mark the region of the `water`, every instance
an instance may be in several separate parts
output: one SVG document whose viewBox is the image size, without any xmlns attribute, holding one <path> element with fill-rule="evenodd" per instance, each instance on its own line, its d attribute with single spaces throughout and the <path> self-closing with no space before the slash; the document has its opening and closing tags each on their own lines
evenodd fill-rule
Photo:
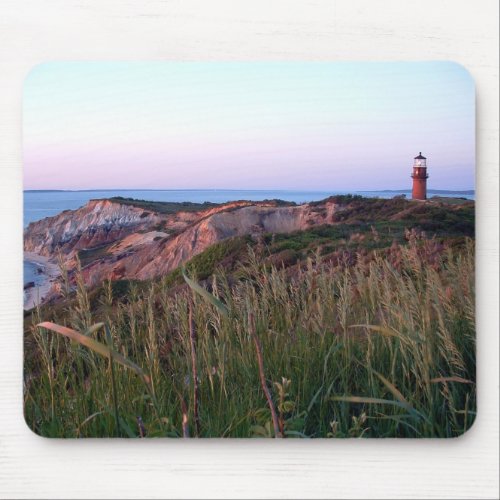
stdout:
<svg viewBox="0 0 500 500">
<path fill-rule="evenodd" d="M 249 200 L 256 201 L 275 198 L 298 203 L 321 200 L 335 194 L 347 194 L 347 191 L 305 191 L 267 190 L 91 190 L 87 191 L 24 191 L 24 228 L 31 222 L 56 215 L 64 210 L 70 209 L 74 210 L 84 205 L 91 199 L 119 196 L 154 201 L 163 201 L 180 202 L 184 201 L 204 203 L 205 201 L 219 203 L 237 200 Z M 391 198 L 397 195 L 405 194 L 409 198 L 412 191 L 406 190 L 401 191 L 351 191 L 351 193 L 369 197 Z M 42 280 L 42 276 L 37 273 L 38 265 L 24 260 L 24 283 L 34 281 L 37 285 Z M 444 192 L 428 190 L 429 197 L 435 195 L 444 196 L 454 196 L 474 199 L 474 192 L 458 192 L 448 191 Z"/>
<path fill-rule="evenodd" d="M 55 215 L 66 209 L 76 209 L 84 205 L 91 199 L 119 196 L 154 201 L 161 201 L 180 202 L 185 201 L 202 203 L 206 201 L 220 203 L 242 199 L 255 201 L 278 198 L 284 200 L 299 203 L 324 199 L 334 194 L 346 194 L 348 191 L 305 191 L 265 190 L 91 190 L 87 191 L 24 191 L 24 228 L 31 222 Z M 402 193 L 409 197 L 412 193 L 408 190 L 400 191 L 351 191 L 351 193 L 371 197 L 391 198 Z M 438 194 L 442 196 L 459 196 L 474 200 L 474 194 L 454 191 L 440 192 L 429 190 L 429 195 Z"/>
<path fill-rule="evenodd" d="M 38 270 L 41 266 L 35 263 L 30 262 L 25 260 L 23 263 L 23 268 L 24 284 L 31 282 L 34 282 L 36 286 L 42 283 L 44 275 L 39 273 Z"/>
</svg>

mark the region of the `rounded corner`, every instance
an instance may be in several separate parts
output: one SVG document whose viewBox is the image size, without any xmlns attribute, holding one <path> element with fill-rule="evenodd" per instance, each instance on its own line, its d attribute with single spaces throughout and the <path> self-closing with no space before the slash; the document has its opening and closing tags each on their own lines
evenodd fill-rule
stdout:
<svg viewBox="0 0 500 500">
<path fill-rule="evenodd" d="M 453 65 L 462 72 L 465 73 L 463 74 L 467 77 L 475 92 L 476 86 L 475 79 L 470 71 L 464 64 L 451 60 L 450 59 L 449 64 Z"/>
<path fill-rule="evenodd" d="M 476 428 L 477 417 L 477 413 L 475 413 L 471 416 L 473 417 L 472 421 L 464 431 L 457 435 L 452 438 L 454 440 L 458 440 L 467 439 L 467 438 L 470 434 L 471 429 Z"/>
<path fill-rule="evenodd" d="M 50 438 L 42 434 L 40 434 L 34 429 L 31 426 L 27 420 L 26 415 L 26 409 L 24 406 L 23 416 L 23 420 L 26 427 L 30 432 L 32 435 L 39 439 L 47 440 L 52 438 Z"/>
<path fill-rule="evenodd" d="M 26 86 L 30 79 L 32 79 L 35 74 L 40 71 L 41 68 L 48 65 L 52 63 L 52 61 L 40 61 L 31 66 L 27 71 L 24 76 L 22 83 L 23 95 L 26 88 Z"/>
</svg>

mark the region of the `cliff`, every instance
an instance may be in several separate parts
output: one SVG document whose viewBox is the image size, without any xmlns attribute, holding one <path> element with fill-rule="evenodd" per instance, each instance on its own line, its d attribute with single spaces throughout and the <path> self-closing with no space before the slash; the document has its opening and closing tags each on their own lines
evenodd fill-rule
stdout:
<svg viewBox="0 0 500 500">
<path fill-rule="evenodd" d="M 133 232 L 137 232 L 153 225 L 161 220 L 157 215 L 140 208 L 114 203 L 109 200 L 91 200 L 83 207 L 77 210 L 66 210 L 56 216 L 47 218 L 29 224 L 24 233 L 24 250 L 51 257 L 58 251 L 69 255 L 72 251 L 99 246 L 120 239 Z"/>
<path fill-rule="evenodd" d="M 373 247 L 389 245 L 396 237 L 403 238 L 405 229 L 414 227 L 432 234 L 447 236 L 474 236 L 474 201 L 441 199 L 418 202 L 401 199 L 385 200 L 346 196 L 337 196 L 322 201 L 299 205 L 274 200 L 261 202 L 237 201 L 224 204 L 166 203 L 124 199 L 92 200 L 78 210 L 70 210 L 28 225 L 24 235 L 24 250 L 44 256 L 54 263 L 61 257 L 72 278 L 79 258 L 85 282 L 92 288 L 106 279 L 116 280 L 125 279 L 145 280 L 164 276 L 223 240 L 249 235 L 254 243 L 273 235 L 291 239 L 286 255 L 282 252 L 287 246 L 279 245 L 270 250 L 276 262 L 295 261 L 294 251 L 313 243 L 315 247 L 323 245 L 323 252 L 332 251 L 332 243 L 339 241 L 355 242 L 356 237 L 363 238 L 370 232 Z M 59 283 L 55 280 L 48 296 L 57 294 Z M 330 227 L 328 232 L 321 228 Z"/>
<path fill-rule="evenodd" d="M 78 210 L 69 211 L 29 224 L 24 235 L 24 250 L 46 256 L 54 260 L 61 255 L 70 271 L 75 268 L 77 254 L 81 260 L 84 277 L 89 285 L 95 285 L 106 279 L 150 279 L 167 273 L 219 241 L 230 237 L 266 233 L 285 233 L 306 229 L 315 225 L 334 223 L 333 216 L 338 207 L 335 203 L 327 201 L 321 206 L 285 204 L 274 202 L 233 202 L 198 210 L 183 211 L 180 203 L 178 211 L 164 213 L 160 210 L 154 211 L 146 204 L 123 203 L 115 200 L 92 200 Z"/>
</svg>

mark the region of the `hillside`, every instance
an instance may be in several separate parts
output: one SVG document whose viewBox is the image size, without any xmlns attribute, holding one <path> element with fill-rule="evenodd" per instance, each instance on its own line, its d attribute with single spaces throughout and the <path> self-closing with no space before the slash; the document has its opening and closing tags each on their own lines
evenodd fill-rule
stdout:
<svg viewBox="0 0 500 500">
<path fill-rule="evenodd" d="M 414 202 L 403 199 L 381 200 L 344 196 L 302 205 L 277 202 L 242 202 L 206 207 L 154 207 L 148 202 L 96 200 L 81 208 L 30 226 L 25 246 L 45 251 L 52 259 L 58 251 L 72 270 L 42 306 L 25 312 L 24 329 L 26 422 L 39 435 L 58 437 L 168 437 L 453 437 L 464 433 L 473 423 L 476 415 L 474 276 L 474 204 L 463 200 Z M 63 338 L 69 333 L 80 336 L 76 342 Z M 185 264 L 186 278 L 181 274 L 179 263 Z M 79 256 L 81 272 L 74 265 Z"/>
<path fill-rule="evenodd" d="M 430 200 L 424 203 L 400 199 L 373 199 L 356 196 L 335 196 L 324 200 L 298 205 L 277 200 L 268 200 L 261 202 L 239 201 L 224 204 L 168 203 L 116 198 L 91 201 L 78 210 L 68 211 L 29 225 L 24 234 L 24 249 L 47 257 L 55 263 L 61 258 L 69 274 L 70 282 L 75 283 L 75 273 L 79 261 L 84 282 L 90 289 L 99 285 L 105 280 L 120 281 L 145 281 L 167 276 L 171 282 L 179 282 L 179 265 L 186 264 L 205 279 L 220 265 L 233 269 L 245 256 L 249 247 L 260 249 L 263 261 L 276 265 L 289 267 L 318 251 L 333 260 L 338 260 L 340 254 L 353 256 L 378 248 L 389 248 L 393 242 L 405 242 L 405 231 L 413 229 L 444 238 L 461 238 L 474 235 L 474 201 L 457 200 L 452 204 L 442 199 Z M 48 298 L 57 299 L 61 290 L 61 279 L 53 284 Z"/>
</svg>

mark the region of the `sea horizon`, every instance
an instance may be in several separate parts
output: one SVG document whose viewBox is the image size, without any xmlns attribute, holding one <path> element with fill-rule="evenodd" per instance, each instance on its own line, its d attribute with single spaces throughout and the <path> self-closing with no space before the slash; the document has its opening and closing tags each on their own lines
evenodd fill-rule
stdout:
<svg viewBox="0 0 500 500">
<path fill-rule="evenodd" d="M 280 199 L 291 202 L 302 203 L 321 200 L 333 195 L 344 195 L 348 194 L 375 197 L 388 198 L 398 195 L 408 196 L 412 189 L 358 190 L 313 190 L 305 189 L 301 190 L 273 189 L 195 189 L 101 189 L 63 190 L 37 190 L 27 189 L 23 191 L 24 197 L 23 203 L 24 207 L 23 222 L 24 228 L 30 223 L 48 217 L 56 215 L 64 210 L 75 210 L 86 204 L 90 199 L 109 198 L 129 194 L 127 197 L 151 201 L 213 203 L 224 203 L 238 200 L 261 201 L 267 199 Z M 452 190 L 428 189 L 429 195 L 460 196 L 475 200 L 475 190 Z"/>
<path fill-rule="evenodd" d="M 305 190 L 299 189 L 276 189 L 272 188 L 258 189 L 219 188 L 96 188 L 94 189 L 91 188 L 87 189 L 24 189 L 23 192 L 96 192 L 119 191 L 165 191 L 169 192 L 184 191 L 217 191 L 240 192 L 266 192 L 270 191 L 279 192 L 301 192 L 322 193 L 329 190 L 321 190 L 309 189 Z M 411 189 L 407 188 L 405 189 L 392 189 L 370 190 L 365 189 L 347 190 L 330 190 L 335 193 L 360 193 L 383 192 L 411 192 Z M 432 193 L 452 193 L 475 194 L 475 189 L 456 190 L 450 189 L 428 189 L 427 192 Z"/>
</svg>

